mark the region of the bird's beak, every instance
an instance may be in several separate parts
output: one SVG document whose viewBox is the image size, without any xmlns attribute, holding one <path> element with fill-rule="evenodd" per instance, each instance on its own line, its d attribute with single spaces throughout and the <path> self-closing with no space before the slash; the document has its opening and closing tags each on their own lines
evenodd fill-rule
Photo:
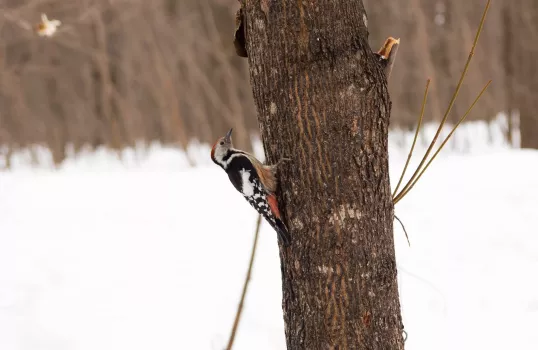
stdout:
<svg viewBox="0 0 538 350">
<path fill-rule="evenodd" d="M 233 129 L 232 127 L 225 136 L 225 138 L 224 138 L 226 142 L 231 142 L 231 136 Z"/>
</svg>

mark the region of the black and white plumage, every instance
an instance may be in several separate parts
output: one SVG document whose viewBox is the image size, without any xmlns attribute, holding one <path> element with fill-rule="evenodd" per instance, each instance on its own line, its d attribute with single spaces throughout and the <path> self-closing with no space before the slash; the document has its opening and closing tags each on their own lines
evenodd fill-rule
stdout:
<svg viewBox="0 0 538 350">
<path fill-rule="evenodd" d="M 286 227 L 281 218 L 275 193 L 277 185 L 275 173 L 277 165 L 270 166 L 264 165 L 252 155 L 246 152 L 239 150 L 233 148 L 231 138 L 232 128 L 226 135 L 218 140 L 212 148 L 211 153 L 211 159 L 227 173 L 231 182 L 234 186 L 244 197 L 267 221 L 275 230 L 284 245 L 290 244 L 290 236 Z"/>
</svg>

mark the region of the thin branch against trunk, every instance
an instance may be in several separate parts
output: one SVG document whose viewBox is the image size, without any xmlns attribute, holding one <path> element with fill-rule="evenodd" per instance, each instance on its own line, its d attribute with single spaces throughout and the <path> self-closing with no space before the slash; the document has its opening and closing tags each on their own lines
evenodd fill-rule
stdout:
<svg viewBox="0 0 538 350">
<path fill-rule="evenodd" d="M 403 230 L 407 240 L 409 247 L 410 245 L 410 243 L 407 231 L 403 223 L 398 217 L 399 216 L 394 215 L 395 219 L 399 222 Z M 405 332 L 404 330 L 404 334 L 406 334 Z"/>
</svg>

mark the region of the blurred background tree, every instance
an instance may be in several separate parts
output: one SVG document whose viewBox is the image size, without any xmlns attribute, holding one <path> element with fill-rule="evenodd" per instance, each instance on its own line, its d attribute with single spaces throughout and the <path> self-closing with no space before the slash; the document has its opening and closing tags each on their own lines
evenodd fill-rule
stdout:
<svg viewBox="0 0 538 350">
<path fill-rule="evenodd" d="M 7 159 L 13 151 L 37 144 L 50 148 L 55 162 L 60 163 L 72 147 L 76 152 L 84 147 L 107 146 L 116 149 L 156 141 L 184 148 L 192 141 L 211 142 L 230 127 L 234 127 L 237 146 L 248 150 L 251 146 L 251 136 L 257 134 L 257 124 L 247 68 L 247 61 L 236 56 L 233 46 L 234 16 L 239 4 L 234 0 L 18 0 L 0 0 L 0 150 Z M 426 121 L 439 120 L 471 45 L 474 28 L 486 1 L 444 0 L 411 0 L 405 4 L 388 0 L 364 0 L 369 20 L 370 44 L 376 49 L 389 34 L 402 39 L 390 86 L 393 103 L 391 126 L 410 130 L 416 122 L 426 78 L 432 78 Z M 538 148 L 538 47 L 532 44 L 538 36 L 538 1 L 522 0 L 493 6 L 467 80 L 452 113 L 454 119 L 466 108 L 483 81 L 495 80 L 477 108 L 473 118 L 491 122 L 500 112 L 508 115 L 505 138 L 512 143 L 512 130 L 521 125 L 521 147 Z M 28 24 L 38 23 L 41 12 L 63 22 L 55 37 L 43 38 L 34 34 Z"/>
</svg>

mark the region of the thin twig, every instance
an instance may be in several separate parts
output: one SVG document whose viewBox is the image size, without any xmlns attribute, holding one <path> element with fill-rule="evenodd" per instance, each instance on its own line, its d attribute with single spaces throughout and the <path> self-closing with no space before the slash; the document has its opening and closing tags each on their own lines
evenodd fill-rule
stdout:
<svg viewBox="0 0 538 350">
<path fill-rule="evenodd" d="M 474 39 L 473 44 L 462 73 L 456 88 L 446 111 L 434 137 L 427 150 L 422 160 L 414 173 L 411 178 L 400 192 L 394 198 L 395 203 L 400 200 L 403 193 L 405 193 L 414 182 L 435 144 L 447 119 L 450 112 L 453 106 L 458 95 L 473 56 L 479 38 L 482 31 L 485 20 L 490 4 L 491 0 L 488 0 L 481 19 L 476 35 Z"/>
<path fill-rule="evenodd" d="M 242 311 L 251 275 L 254 260 L 256 252 L 258 238 L 261 225 L 261 215 L 259 215 L 257 220 L 254 238 L 249 265 L 245 279 L 242 292 L 241 298 L 239 303 L 228 343 L 226 350 L 231 350 L 233 346 Z"/>
<path fill-rule="evenodd" d="M 401 174 L 397 185 L 393 193 L 393 199 L 397 193 L 402 181 L 404 177 L 408 166 L 413 153 L 413 152 L 419 132 L 423 118 L 425 110 L 430 82 L 430 79 L 428 79 L 426 85 L 425 91 L 422 104 L 421 111 L 416 129 L 414 137 L 411 148 L 408 155 L 404 168 Z"/>
<path fill-rule="evenodd" d="M 405 228 L 405 227 L 400 219 L 395 215 L 394 214 L 395 219 L 399 222 L 401 226 L 404 231 L 406 238 L 408 242 L 409 247 L 410 245 L 410 243 L 407 232 Z"/>
<path fill-rule="evenodd" d="M 490 80 L 483 88 L 480 93 L 475 99 L 464 115 L 460 119 L 445 139 L 437 150 L 433 155 L 426 165 L 421 171 L 414 182 L 412 183 L 406 191 L 400 194 L 398 198 L 394 200 L 394 204 L 395 204 L 406 196 L 407 194 L 414 186 L 441 150 L 451 137 L 460 124 L 464 121 L 475 105 L 481 97 L 492 81 Z"/>
</svg>

